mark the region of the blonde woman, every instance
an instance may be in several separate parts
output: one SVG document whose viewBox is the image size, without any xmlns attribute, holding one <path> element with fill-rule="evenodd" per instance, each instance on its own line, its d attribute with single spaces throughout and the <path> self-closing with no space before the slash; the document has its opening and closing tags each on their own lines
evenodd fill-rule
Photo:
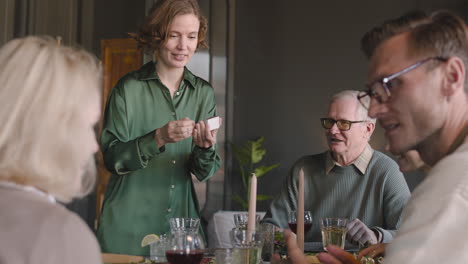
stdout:
<svg viewBox="0 0 468 264">
<path fill-rule="evenodd" d="M 92 232 L 79 217 L 56 202 L 67 202 L 74 198 L 83 196 L 91 190 L 95 181 L 93 154 L 98 150 L 94 129 L 94 125 L 99 120 L 100 106 L 99 90 L 101 71 L 94 57 L 83 51 L 59 45 L 54 39 L 43 37 L 26 37 L 8 42 L 0 50 L 0 118 L 2 125 L 0 132 L 0 263 L 69 263 L 101 263 L 99 246 Z"/>
</svg>

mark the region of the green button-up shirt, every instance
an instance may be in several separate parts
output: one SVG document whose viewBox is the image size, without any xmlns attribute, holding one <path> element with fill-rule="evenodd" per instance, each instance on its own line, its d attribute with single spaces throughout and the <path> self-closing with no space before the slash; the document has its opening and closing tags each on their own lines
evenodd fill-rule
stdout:
<svg viewBox="0 0 468 264">
<path fill-rule="evenodd" d="M 199 217 L 199 208 L 192 180 L 191 173 L 200 181 L 208 180 L 222 165 L 215 147 L 204 149 L 194 145 L 191 137 L 176 143 L 170 143 L 158 149 L 154 136 L 154 131 L 171 121 L 187 117 L 197 122 L 217 115 L 214 92 L 210 84 L 185 69 L 183 79 L 172 99 L 167 86 L 162 84 L 155 70 L 155 63 L 150 62 L 137 71 L 128 74 L 122 78 L 112 90 L 106 107 L 103 131 L 101 137 L 101 146 L 106 167 L 112 173 L 106 193 L 97 234 L 103 252 L 139 255 L 149 255 L 149 249 L 140 247 L 141 240 L 146 235 L 152 233 L 159 234 L 170 233 L 168 220 L 173 217 Z"/>
</svg>

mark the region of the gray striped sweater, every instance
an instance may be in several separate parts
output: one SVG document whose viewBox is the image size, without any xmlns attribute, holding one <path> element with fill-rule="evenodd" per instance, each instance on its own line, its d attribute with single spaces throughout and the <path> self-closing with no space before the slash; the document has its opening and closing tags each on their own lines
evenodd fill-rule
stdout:
<svg viewBox="0 0 468 264">
<path fill-rule="evenodd" d="M 383 236 L 382 242 L 388 242 L 392 240 L 400 223 L 400 213 L 411 195 L 403 175 L 400 171 L 396 162 L 381 152 L 374 151 L 372 157 L 364 174 L 359 171 L 353 164 L 345 167 L 334 166 L 327 176 L 325 172 L 327 155 L 331 155 L 327 152 L 303 157 L 297 161 L 291 170 L 280 193 L 273 201 L 262 223 L 270 223 L 288 229 L 288 215 L 291 211 L 296 210 L 296 201 L 299 170 L 303 167 L 305 175 L 304 186 L 305 210 L 312 211 L 313 223 L 311 230 L 305 234 L 305 241 L 310 242 L 321 241 L 320 224 L 320 217 L 342 217 L 350 219 L 358 218 L 365 223 L 368 227 L 378 229 Z"/>
</svg>

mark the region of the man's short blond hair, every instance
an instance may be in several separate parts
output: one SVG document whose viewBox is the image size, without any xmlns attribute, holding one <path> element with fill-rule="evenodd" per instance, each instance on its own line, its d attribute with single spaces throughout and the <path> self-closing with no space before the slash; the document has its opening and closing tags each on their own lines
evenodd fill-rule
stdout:
<svg viewBox="0 0 468 264">
<path fill-rule="evenodd" d="M 30 37 L 11 40 L 0 49 L 0 118 L 2 125 L 0 132 L 0 179 L 33 186 L 51 194 L 65 203 L 75 197 L 83 196 L 91 191 L 95 182 L 95 173 L 83 175 L 83 164 L 80 165 L 83 154 L 77 128 L 80 124 L 77 117 L 84 107 L 89 107 L 91 100 L 99 100 L 102 73 L 100 65 L 94 56 L 85 51 L 61 45 L 51 37 Z"/>
<path fill-rule="evenodd" d="M 396 19 L 388 20 L 367 32 L 361 39 L 361 48 L 367 57 L 371 58 L 379 45 L 391 38 L 402 33 L 409 32 L 409 42 L 408 51 L 410 55 L 417 56 L 424 58 L 433 57 L 444 57 L 442 58 L 456 57 L 460 58 L 465 64 L 465 68 L 468 67 L 468 26 L 464 20 L 459 16 L 449 11 L 441 10 L 430 13 L 416 10 L 407 13 Z M 468 93 L 468 78 L 465 78 L 464 88 Z"/>
</svg>

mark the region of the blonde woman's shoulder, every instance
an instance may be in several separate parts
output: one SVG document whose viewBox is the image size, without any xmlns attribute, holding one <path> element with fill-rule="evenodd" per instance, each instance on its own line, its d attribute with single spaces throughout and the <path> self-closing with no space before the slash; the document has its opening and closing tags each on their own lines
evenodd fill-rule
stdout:
<svg viewBox="0 0 468 264">
<path fill-rule="evenodd" d="M 84 222 L 74 213 L 57 203 L 53 203 L 43 196 L 29 192 L 7 188 L 0 188 L 0 212 L 5 212 L 0 219 L 0 232 L 3 236 L 0 240 L 0 257 L 9 264 L 22 263 L 30 263 L 27 261 L 33 259 L 35 263 L 61 264 L 66 263 L 101 263 L 100 249 L 94 234 Z"/>
</svg>

